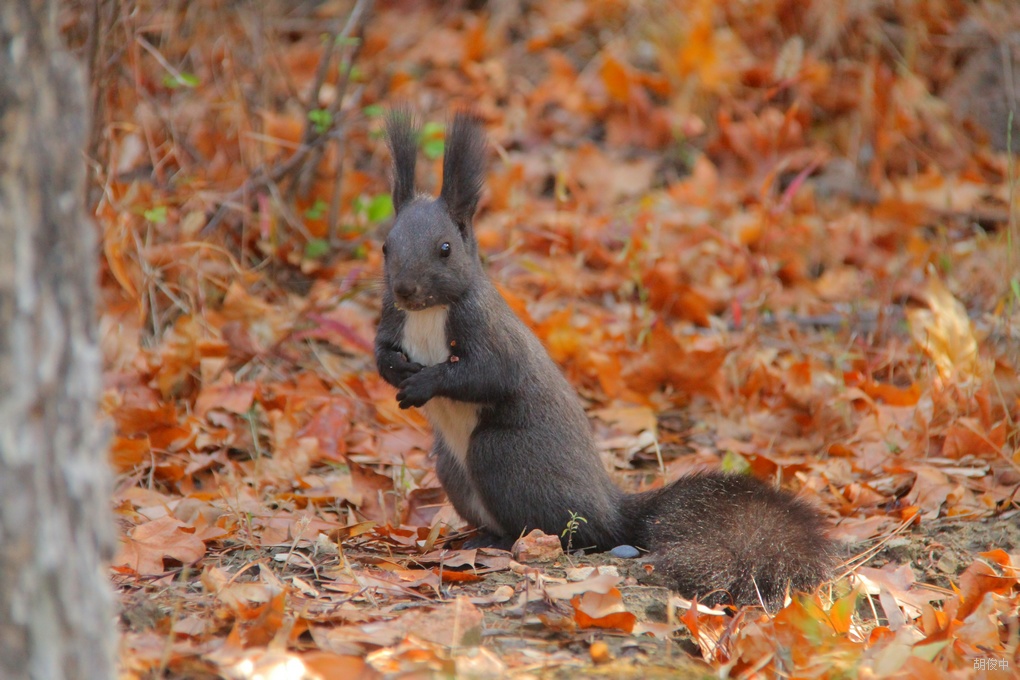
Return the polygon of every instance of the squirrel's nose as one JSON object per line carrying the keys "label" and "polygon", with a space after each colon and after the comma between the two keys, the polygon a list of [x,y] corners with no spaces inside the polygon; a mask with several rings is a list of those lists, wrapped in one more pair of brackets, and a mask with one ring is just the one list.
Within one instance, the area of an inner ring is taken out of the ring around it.
{"label": "squirrel's nose", "polygon": [[408,281],[402,281],[395,284],[393,288],[394,293],[397,297],[405,300],[414,297],[419,291],[419,287],[416,283]]}

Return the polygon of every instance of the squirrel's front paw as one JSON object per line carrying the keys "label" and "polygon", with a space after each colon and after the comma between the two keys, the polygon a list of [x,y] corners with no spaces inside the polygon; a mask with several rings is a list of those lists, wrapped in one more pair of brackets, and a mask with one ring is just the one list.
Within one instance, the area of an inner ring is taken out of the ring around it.
{"label": "squirrel's front paw", "polygon": [[402,410],[412,407],[421,407],[435,395],[435,385],[430,372],[423,370],[411,375],[401,383],[396,397]]}
{"label": "squirrel's front paw", "polygon": [[424,366],[415,362],[406,362],[391,368],[391,374],[396,381],[397,386],[402,385],[406,380],[420,371]]}
{"label": "squirrel's front paw", "polygon": [[403,354],[398,352],[390,352],[378,362],[379,372],[386,381],[395,387],[399,387],[411,376],[423,369],[424,365],[407,360]]}

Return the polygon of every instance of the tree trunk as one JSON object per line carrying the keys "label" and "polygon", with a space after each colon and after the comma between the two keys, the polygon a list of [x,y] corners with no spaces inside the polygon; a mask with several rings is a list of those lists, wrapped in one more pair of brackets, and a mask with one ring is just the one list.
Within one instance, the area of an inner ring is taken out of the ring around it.
{"label": "tree trunk", "polygon": [[104,567],[115,539],[108,507],[108,474],[104,442],[97,426],[97,403],[101,382],[95,313],[97,298],[95,233],[83,214],[85,164],[82,156],[87,130],[83,72],[63,48],[56,27],[55,0],[0,0],[0,679],[112,678],[115,640],[112,599]]}

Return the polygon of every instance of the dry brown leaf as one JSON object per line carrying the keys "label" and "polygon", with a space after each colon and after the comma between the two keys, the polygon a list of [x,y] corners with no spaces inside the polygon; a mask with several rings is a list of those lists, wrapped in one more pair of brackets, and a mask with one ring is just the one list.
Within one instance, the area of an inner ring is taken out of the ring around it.
{"label": "dry brown leaf", "polygon": [[546,592],[549,597],[556,599],[571,599],[578,595],[590,592],[594,593],[603,594],[610,592],[624,579],[619,575],[607,573],[597,573],[581,581],[550,585],[546,586]]}
{"label": "dry brown leaf", "polygon": [[195,403],[195,415],[202,418],[212,409],[222,409],[232,413],[243,415],[252,407],[257,390],[257,384],[249,382],[236,383],[233,375],[225,371],[214,384],[202,386]]}
{"label": "dry brown leaf", "polygon": [[937,276],[930,275],[923,293],[929,308],[916,308],[906,310],[911,332],[916,343],[933,361],[941,377],[947,381],[956,378],[967,380],[980,377],[982,371],[979,359],[977,340],[965,307],[953,295]]}
{"label": "dry brown leaf", "polygon": [[482,642],[483,624],[483,614],[467,597],[458,597],[454,602],[443,605],[429,612],[406,615],[400,619],[399,624],[405,631],[433,643],[452,648],[478,647]]}
{"label": "dry brown leaf", "polygon": [[194,535],[194,528],[172,517],[163,517],[136,527],[122,540],[119,554],[113,561],[113,565],[124,565],[142,575],[156,575],[164,573],[163,558],[168,557],[189,565],[199,560],[205,555],[206,549],[205,543]]}
{"label": "dry brown leaf", "polygon": [[517,540],[514,544],[511,551],[514,559],[525,563],[550,561],[563,555],[563,550],[560,538],[544,534],[541,530],[535,529]]}
{"label": "dry brown leaf", "polygon": [[619,590],[613,588],[605,593],[600,593],[589,591],[573,598],[571,603],[575,611],[575,620],[580,628],[593,628],[618,629],[628,633],[632,632],[636,623],[636,616],[626,610]]}
{"label": "dry brown leaf", "polygon": [[631,389],[640,394],[649,394],[664,387],[669,387],[680,395],[698,394],[718,399],[722,394],[722,376],[720,369],[728,352],[716,339],[705,337],[686,337],[682,342],[672,334],[661,324],[656,324],[652,329],[646,351],[625,373],[624,377]]}

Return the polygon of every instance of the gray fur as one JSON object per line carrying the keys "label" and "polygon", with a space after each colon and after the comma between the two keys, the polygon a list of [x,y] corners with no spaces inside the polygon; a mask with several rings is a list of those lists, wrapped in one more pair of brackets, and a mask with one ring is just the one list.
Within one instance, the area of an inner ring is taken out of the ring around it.
{"label": "gray fur", "polygon": [[417,142],[419,128],[412,112],[408,110],[398,110],[393,112],[387,120],[387,132],[394,161],[394,170],[392,196],[394,207],[398,212],[414,197],[415,171],[417,159]]}
{"label": "gray fur", "polygon": [[[691,596],[722,590],[736,603],[756,603],[758,590],[768,605],[778,602],[787,582],[804,589],[824,579],[832,565],[831,544],[824,535],[825,522],[805,504],[750,478],[722,475],[688,476],[661,490],[628,496],[616,489],[600,461],[585,413],[575,393],[532,332],[512,312],[482,269],[472,223],[484,176],[484,138],[480,121],[467,114],[456,114],[448,130],[442,194],[438,199],[413,195],[413,149],[408,146],[416,134],[407,113],[390,117],[387,128],[394,159],[396,221],[384,244],[386,288],[376,342],[376,359],[381,376],[397,388],[400,408],[423,407],[435,430],[436,471],[453,505],[463,518],[484,530],[490,543],[506,546],[522,534],[536,528],[560,536],[574,512],[585,519],[571,539],[572,547],[606,550],[626,542],[652,550],[657,567],[681,593]],[[770,541],[757,541],[754,535],[768,533]]]}

